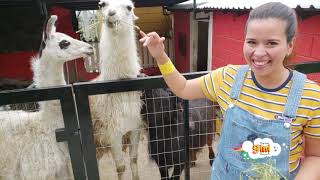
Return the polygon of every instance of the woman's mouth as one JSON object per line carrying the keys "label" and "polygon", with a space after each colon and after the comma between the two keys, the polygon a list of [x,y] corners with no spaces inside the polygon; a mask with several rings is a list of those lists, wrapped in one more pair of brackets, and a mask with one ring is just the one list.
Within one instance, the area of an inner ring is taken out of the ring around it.
{"label": "woman's mouth", "polygon": [[268,60],[264,61],[261,61],[253,60],[253,66],[258,69],[261,69],[265,67],[272,62]]}

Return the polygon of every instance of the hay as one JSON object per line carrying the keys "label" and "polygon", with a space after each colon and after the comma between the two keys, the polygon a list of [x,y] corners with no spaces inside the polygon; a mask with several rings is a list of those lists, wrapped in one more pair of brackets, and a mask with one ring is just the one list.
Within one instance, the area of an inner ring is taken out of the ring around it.
{"label": "hay", "polygon": [[[253,162],[251,166],[248,170],[242,171],[240,174],[240,180],[243,180],[243,177],[246,176],[250,179],[248,180],[257,180],[255,179],[264,180],[276,180],[282,178],[283,178],[286,180],[288,180],[280,171],[275,168],[275,162],[270,159],[269,160],[267,163],[263,163]],[[249,173],[254,175],[254,177],[251,177],[248,175]]]}

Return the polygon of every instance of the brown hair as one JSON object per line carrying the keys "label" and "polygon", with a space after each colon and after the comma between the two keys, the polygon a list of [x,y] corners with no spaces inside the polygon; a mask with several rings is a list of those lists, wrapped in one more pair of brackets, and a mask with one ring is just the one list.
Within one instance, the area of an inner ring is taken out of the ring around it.
{"label": "brown hair", "polygon": [[[248,23],[252,20],[257,19],[262,19],[273,18],[282,20],[286,22],[287,24],[285,32],[286,34],[287,39],[287,43],[290,43],[296,35],[297,33],[297,16],[295,11],[286,5],[283,4],[279,2],[270,2],[265,4],[264,4],[253,9],[250,13],[245,27],[245,31],[246,31]],[[284,61],[284,65],[286,66],[288,65],[288,61],[292,55],[292,54],[288,56],[287,55]]]}

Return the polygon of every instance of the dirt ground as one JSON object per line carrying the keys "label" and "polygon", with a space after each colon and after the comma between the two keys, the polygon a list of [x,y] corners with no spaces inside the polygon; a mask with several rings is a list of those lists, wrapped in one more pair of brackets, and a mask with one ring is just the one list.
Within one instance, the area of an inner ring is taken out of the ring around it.
{"label": "dirt ground", "polygon": [[[140,143],[139,148],[138,163],[140,180],[160,180],[160,174],[157,166],[155,162],[149,158],[148,153],[147,138],[145,135]],[[196,165],[190,169],[191,180],[209,180],[210,178],[211,167],[210,167],[208,155],[208,149],[206,145],[202,151],[197,154],[197,158]],[[118,179],[114,162],[112,158],[111,153],[104,156],[99,163],[100,179],[105,180],[116,180]],[[129,157],[129,153],[126,151],[126,171],[124,175],[126,180],[131,180],[131,173]],[[216,153],[216,148],[217,144],[215,140],[213,143],[214,150]],[[184,171],[179,180],[184,180]],[[172,170],[170,168],[170,173]]]}

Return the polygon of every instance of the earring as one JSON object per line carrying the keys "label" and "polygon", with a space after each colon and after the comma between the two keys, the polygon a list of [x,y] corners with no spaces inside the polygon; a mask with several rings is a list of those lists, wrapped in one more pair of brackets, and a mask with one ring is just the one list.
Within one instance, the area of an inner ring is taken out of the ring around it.
{"label": "earring", "polygon": [[290,55],[290,53],[287,53],[285,57],[286,58],[288,58]]}

